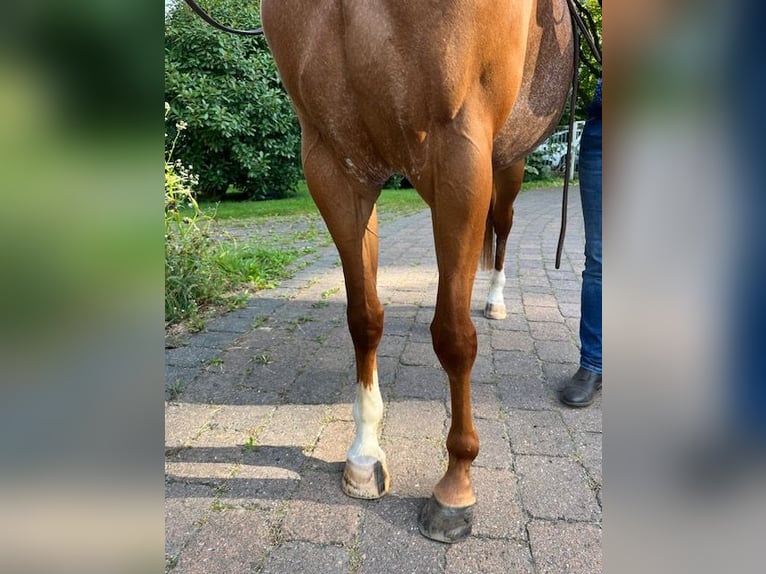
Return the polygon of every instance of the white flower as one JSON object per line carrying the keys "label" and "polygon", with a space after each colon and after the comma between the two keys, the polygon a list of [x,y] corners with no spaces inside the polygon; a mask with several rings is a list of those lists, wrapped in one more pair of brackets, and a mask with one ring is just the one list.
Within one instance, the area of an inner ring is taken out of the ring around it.
{"label": "white flower", "polygon": [[183,120],[176,123],[176,127],[180,132],[188,127],[188,124],[184,121]]}

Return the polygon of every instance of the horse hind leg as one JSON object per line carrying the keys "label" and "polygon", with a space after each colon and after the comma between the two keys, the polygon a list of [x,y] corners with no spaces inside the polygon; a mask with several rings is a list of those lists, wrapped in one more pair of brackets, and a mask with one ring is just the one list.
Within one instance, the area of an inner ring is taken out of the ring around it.
{"label": "horse hind leg", "polygon": [[501,320],[507,318],[507,312],[504,297],[504,288],[506,281],[504,266],[507,239],[512,226],[514,210],[513,206],[522,186],[525,162],[523,158],[506,169],[496,171],[494,175],[495,196],[487,224],[487,232],[491,235],[493,230],[495,235],[494,257],[489,289],[484,312],[486,318],[494,320]]}
{"label": "horse hind leg", "polygon": [[[383,309],[377,296],[376,283],[378,259],[377,221],[375,203],[379,190],[368,187],[351,178],[342,170],[333,154],[316,138],[312,144],[304,144],[303,157],[304,171],[310,192],[322,215],[339,252],[343,268],[347,298],[347,320],[355,351],[357,391],[352,411],[356,433],[347,455],[342,482],[342,490],[348,495],[356,498],[371,499],[382,497],[390,489],[390,479],[385,454],[378,443],[378,433],[383,414],[383,403],[378,383],[376,353],[383,329]],[[308,140],[304,127],[304,143]]]}

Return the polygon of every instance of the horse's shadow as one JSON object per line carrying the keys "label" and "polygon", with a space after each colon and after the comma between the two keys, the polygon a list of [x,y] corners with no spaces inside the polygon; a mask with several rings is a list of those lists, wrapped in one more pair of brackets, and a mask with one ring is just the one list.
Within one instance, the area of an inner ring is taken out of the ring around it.
{"label": "horse's shadow", "polygon": [[[396,493],[396,488],[381,499],[363,500],[348,497],[340,490],[344,463],[327,461],[305,454],[299,446],[243,445],[223,447],[179,447],[166,450],[166,499],[195,497],[210,499],[211,507],[215,502],[220,507],[239,507],[274,508],[286,500],[301,500],[328,505],[351,506],[373,512],[381,519],[400,530],[407,530],[413,527],[418,511],[427,499],[427,492],[420,496]],[[188,470],[192,468],[197,469],[191,477]]]}

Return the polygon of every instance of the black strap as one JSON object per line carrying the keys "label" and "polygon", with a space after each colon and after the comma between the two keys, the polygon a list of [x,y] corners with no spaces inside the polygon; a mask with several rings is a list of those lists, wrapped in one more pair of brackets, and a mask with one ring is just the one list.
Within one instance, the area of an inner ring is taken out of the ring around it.
{"label": "black strap", "polygon": [[575,26],[584,37],[590,49],[591,53],[598,64],[602,66],[602,55],[598,40],[598,34],[596,25],[594,20],[588,9],[577,0],[569,0],[570,4],[570,11],[572,15]]}
{"label": "black strap", "polygon": [[573,160],[572,148],[574,136],[574,128],[576,100],[579,82],[578,67],[579,69],[579,52],[580,40],[578,26],[573,25],[574,59],[572,86],[570,104],[570,110],[568,131],[567,138],[567,146],[562,203],[561,224],[555,259],[555,268],[559,270],[566,231],[567,221],[568,195],[570,179],[570,172]]}
{"label": "black strap", "polygon": [[244,30],[232,28],[223,24],[208,14],[193,0],[184,0],[187,4],[195,13],[212,26],[222,31],[240,35],[252,36],[263,35],[263,29],[259,28],[250,30]]}
{"label": "black strap", "polygon": [[[574,60],[568,132],[564,184],[563,188],[561,224],[555,259],[555,268],[559,270],[566,230],[569,183],[569,177],[573,160],[572,148],[574,136],[574,119],[579,81],[580,47],[580,34],[584,36],[595,60],[601,65],[602,57],[597,41],[597,32],[595,23],[587,9],[576,0],[568,0],[573,26]],[[583,18],[583,14],[587,22]]]}

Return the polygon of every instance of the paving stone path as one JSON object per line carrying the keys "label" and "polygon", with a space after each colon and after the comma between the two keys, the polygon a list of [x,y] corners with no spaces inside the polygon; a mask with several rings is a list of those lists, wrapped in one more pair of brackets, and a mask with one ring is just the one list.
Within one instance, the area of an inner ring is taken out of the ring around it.
{"label": "paving stone path", "polygon": [[570,197],[568,233],[560,270],[553,269],[560,213],[560,190],[533,190],[520,195],[506,260],[508,319],[497,322],[482,317],[489,275],[480,271],[473,294],[473,317],[479,337],[479,354],[473,372],[474,413],[482,447],[472,470],[478,499],[472,536],[465,542],[448,546],[423,538],[416,529],[417,512],[446,467],[445,439],[450,417],[446,378],[431,347],[429,327],[435,303],[437,276],[428,210],[381,225],[379,293],[386,310],[384,335],[379,351],[380,382],[386,408],[381,443],[387,453],[392,479],[391,493],[379,501],[357,501],[341,494],[341,467],[354,430],[351,410],[354,394],[353,348],[345,323],[345,293],[337,254],[332,247],[322,250],[314,262],[274,289],[261,292],[246,307],[211,321],[183,347],[166,350],[166,570],[175,573],[450,573],[601,573],[601,398],[588,409],[570,410],[558,404],[555,389],[577,369],[579,298],[583,260],[583,231],[577,189]]}

